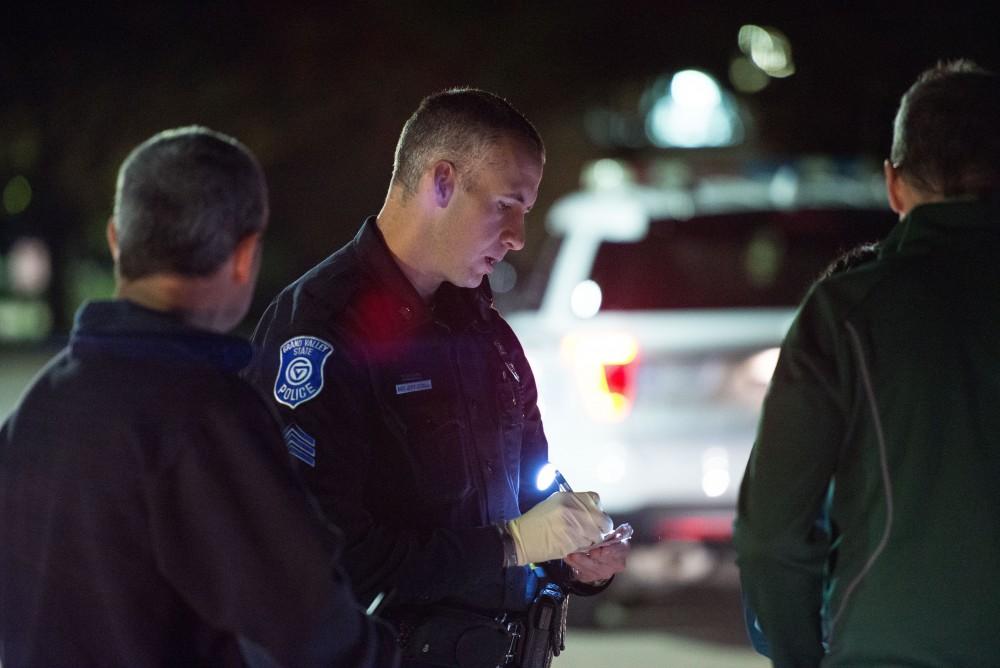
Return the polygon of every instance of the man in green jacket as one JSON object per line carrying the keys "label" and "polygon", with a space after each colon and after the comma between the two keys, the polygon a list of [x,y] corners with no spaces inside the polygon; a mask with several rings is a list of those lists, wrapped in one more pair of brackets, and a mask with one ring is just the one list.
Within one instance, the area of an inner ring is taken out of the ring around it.
{"label": "man in green jacket", "polygon": [[[890,205],[901,221],[881,244],[878,259],[819,281],[808,294],[783,345],[741,490],[735,537],[744,589],[768,642],[776,666],[1000,666],[1000,581],[994,563],[1000,553],[1000,156],[1000,77],[962,60],[925,71],[903,97],[895,122],[891,159],[884,164]],[[835,484],[830,511],[833,537],[817,530],[815,522],[832,480]]]}

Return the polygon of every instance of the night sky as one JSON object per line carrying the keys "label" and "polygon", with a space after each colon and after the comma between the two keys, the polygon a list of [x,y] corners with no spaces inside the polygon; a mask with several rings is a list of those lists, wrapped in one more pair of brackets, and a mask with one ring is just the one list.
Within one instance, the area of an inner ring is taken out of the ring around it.
{"label": "night sky", "polygon": [[20,234],[40,235],[52,244],[58,269],[82,258],[109,265],[103,237],[118,165],[133,146],[163,128],[198,123],[235,135],[257,152],[269,177],[273,210],[255,318],[274,291],[351,237],[365,215],[378,212],[389,181],[393,148],[401,125],[424,95],[453,85],[475,85],[504,95],[536,124],[548,145],[548,161],[539,201],[529,226],[529,245],[512,263],[528,269],[541,242],[543,213],[553,199],[578,187],[581,165],[597,157],[648,157],[654,150],[599,147],[585,133],[584,115],[596,109],[635,113],[643,90],[658,77],[688,66],[708,71],[725,84],[741,24],[776,26],[790,41],[797,73],[742,99],[753,121],[752,152],[769,156],[812,154],[883,157],[888,149],[891,121],[899,97],[920,71],[941,58],[969,57],[990,68],[1000,67],[997,13],[958,3],[514,2],[270,3],[106,3],[97,8],[7,8],[0,29],[0,184],[21,173],[32,183],[33,204],[15,217],[0,211],[0,253]]}

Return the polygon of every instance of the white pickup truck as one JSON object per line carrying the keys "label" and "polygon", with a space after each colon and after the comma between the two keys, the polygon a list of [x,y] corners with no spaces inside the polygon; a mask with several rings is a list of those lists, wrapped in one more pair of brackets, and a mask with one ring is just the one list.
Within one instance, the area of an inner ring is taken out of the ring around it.
{"label": "white pickup truck", "polygon": [[636,541],[728,541],[739,483],[752,445],[761,404],[782,339],[809,284],[843,251],[884,236],[894,221],[887,207],[880,174],[837,173],[835,162],[832,169],[804,169],[791,166],[756,167],[746,174],[702,178],[685,187],[658,187],[622,180],[613,186],[573,193],[557,201],[547,214],[546,229],[558,245],[539,309],[509,312],[506,316],[522,342],[537,379],[543,420],[550,445],[550,458],[577,490],[598,490],[607,511],[636,525]]}

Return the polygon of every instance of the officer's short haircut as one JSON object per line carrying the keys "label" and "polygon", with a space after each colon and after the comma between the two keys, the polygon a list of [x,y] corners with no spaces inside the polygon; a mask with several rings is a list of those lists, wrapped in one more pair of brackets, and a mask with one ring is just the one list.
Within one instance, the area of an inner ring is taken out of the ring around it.
{"label": "officer's short haircut", "polygon": [[488,148],[505,138],[514,138],[538,153],[539,159],[544,161],[544,145],[539,134],[532,124],[506,100],[489,92],[472,88],[453,88],[426,97],[404,125],[396,147],[392,181],[402,186],[406,195],[416,192],[420,178],[429,165],[438,160],[449,160],[455,163],[457,170],[472,174],[476,171]]}
{"label": "officer's short haircut", "polygon": [[925,192],[948,197],[983,194],[1000,188],[1000,133],[996,128],[1000,115],[1000,77],[967,60],[958,60],[939,64],[923,72],[902,98],[895,120],[890,160],[913,186]]}
{"label": "officer's short haircut", "polygon": [[268,194],[262,169],[250,151],[235,139],[203,127],[191,126],[161,132],[136,147],[124,161],[118,173],[114,207],[114,217],[119,249],[118,272],[124,279],[135,279],[158,273],[170,273],[188,276],[206,276],[217,270],[232,254],[239,242],[248,235],[265,228],[268,212]]}

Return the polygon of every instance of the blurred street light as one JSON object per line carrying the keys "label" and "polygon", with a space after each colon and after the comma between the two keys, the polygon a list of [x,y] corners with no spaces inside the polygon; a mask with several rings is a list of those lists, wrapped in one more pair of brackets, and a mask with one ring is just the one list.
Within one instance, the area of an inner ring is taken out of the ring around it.
{"label": "blurred street light", "polygon": [[653,87],[657,96],[646,117],[646,128],[648,137],[653,144],[660,147],[696,148],[729,146],[739,144],[744,139],[744,129],[732,97],[722,90],[714,78],[702,71],[690,69],[678,72],[671,77],[668,86],[662,80]]}

